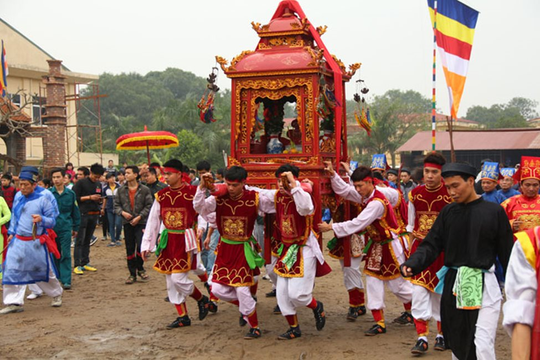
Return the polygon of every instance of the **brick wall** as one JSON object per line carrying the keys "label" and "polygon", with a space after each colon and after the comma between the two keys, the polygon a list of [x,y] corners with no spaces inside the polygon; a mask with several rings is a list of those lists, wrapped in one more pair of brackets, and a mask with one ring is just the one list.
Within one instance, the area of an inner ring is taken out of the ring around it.
{"label": "brick wall", "polygon": [[51,169],[57,167],[64,167],[66,160],[66,112],[65,89],[65,77],[61,72],[61,60],[48,60],[49,66],[49,74],[43,77],[43,81],[46,86],[46,90],[47,98],[45,107],[47,113],[42,117],[46,128],[45,135],[43,139],[43,150],[44,158],[43,160],[44,174],[48,175]]}

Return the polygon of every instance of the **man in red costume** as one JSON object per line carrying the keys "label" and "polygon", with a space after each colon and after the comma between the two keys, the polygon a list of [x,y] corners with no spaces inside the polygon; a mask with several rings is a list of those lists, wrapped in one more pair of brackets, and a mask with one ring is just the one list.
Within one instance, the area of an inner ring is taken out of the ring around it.
{"label": "man in red costume", "polygon": [[176,159],[171,159],[164,164],[163,172],[165,179],[169,186],[156,193],[154,202],[151,209],[141,244],[141,257],[146,260],[150,251],[154,249],[157,237],[161,230],[161,235],[156,251],[158,258],[154,266],[155,270],[166,275],[167,288],[169,301],[176,306],[179,317],[166,327],[172,329],[191,325],[185,301],[188,296],[197,301],[199,312],[199,319],[203,320],[207,315],[209,311],[214,312],[218,310],[199,290],[188,277],[189,271],[193,270],[197,275],[206,276],[204,267],[198,262],[196,237],[194,226],[197,214],[193,208],[193,199],[197,187],[186,184],[182,178],[183,163]]}
{"label": "man in red costume", "polygon": [[325,261],[312,228],[313,215],[315,208],[310,194],[301,185],[298,181],[299,171],[298,167],[288,164],[279,167],[275,172],[279,190],[261,190],[259,209],[265,213],[276,213],[275,223],[281,244],[278,253],[278,259],[273,270],[277,275],[276,294],[279,307],[291,327],[277,338],[281,340],[291,340],[301,336],[296,309],[300,307],[307,307],[313,310],[317,330],[322,330],[325,324],[325,316],[322,302],[315,300],[312,294],[316,275],[321,276],[328,273],[329,268]]}
{"label": "man in red costume", "polygon": [[516,238],[510,258],[506,274],[506,301],[503,307],[504,314],[503,325],[512,339],[512,360],[540,360],[540,306],[538,289],[539,275],[539,269],[540,227],[535,227],[525,231],[516,233]]}
{"label": "man in red costume", "polygon": [[508,217],[514,233],[520,231],[526,230],[536,226],[540,226],[540,197],[538,193],[540,188],[540,158],[536,157],[522,157],[520,169],[513,176],[519,180],[522,194],[510,198],[501,204],[505,210]]}
{"label": "man in red costume", "polygon": [[[344,239],[335,237],[326,244],[329,251],[329,255],[333,258],[339,260],[343,274],[344,284],[349,296],[349,307],[346,319],[349,321],[355,321],[360,316],[365,315],[366,311],[365,302],[365,293],[360,266],[363,259],[363,254],[362,250],[364,242],[364,234],[353,234],[350,238],[350,254],[351,264],[348,268],[344,266],[345,251],[344,250]],[[351,203],[351,215],[356,217],[361,210],[359,204],[355,203]],[[353,173],[348,162],[340,162],[343,168],[349,176]],[[344,220],[332,218],[336,222]],[[325,162],[326,166],[331,166],[331,163]]]}
{"label": "man in red costume", "polygon": [[243,337],[248,340],[261,337],[256,310],[256,303],[249,289],[255,282],[254,277],[260,273],[258,267],[263,265],[264,261],[252,247],[256,242],[252,234],[258,211],[259,195],[256,191],[244,189],[247,174],[246,170],[239,166],[233,166],[225,172],[225,178],[227,191],[224,195],[212,196],[205,199],[206,190],[212,187],[209,182],[209,174],[204,174],[193,200],[194,209],[204,217],[214,212],[216,216],[215,222],[222,238],[218,245],[212,280],[212,293],[220,299],[239,306],[239,311],[250,326],[250,331]]}
{"label": "man in red costume", "polygon": [[[415,251],[428,233],[443,207],[452,202],[447,190],[442,181],[441,170],[446,161],[440,153],[432,152],[425,157],[423,170],[424,184],[415,188],[409,193],[408,222],[407,230],[412,233],[413,239],[411,254]],[[442,252],[437,259],[425,270],[410,279],[413,285],[412,312],[418,337],[417,341],[411,352],[418,355],[425,353],[428,349],[429,320],[432,318],[437,321],[438,334],[434,346],[435,350],[442,351],[446,349],[440,321],[440,307],[441,295],[434,291],[438,283],[437,273],[444,264],[444,256]]]}
{"label": "man in red costume", "polygon": [[346,183],[336,174],[332,167],[331,163],[327,162],[325,168],[331,175],[332,190],[346,199],[360,204],[361,213],[355,218],[344,222],[330,224],[324,223],[319,224],[319,229],[324,232],[332,230],[338,238],[347,236],[365,231],[369,240],[365,247],[366,263],[364,271],[366,275],[366,285],[368,296],[367,307],[371,310],[376,323],[372,328],[365,332],[366,337],[386,333],[386,326],[384,318],[384,285],[387,284],[392,292],[403,302],[406,310],[399,319],[404,321],[412,316],[408,313],[410,309],[412,296],[412,287],[410,283],[400,277],[399,264],[405,260],[406,244],[398,240],[398,234],[402,233],[403,229],[399,229],[392,207],[387,198],[373,185],[373,175],[371,170],[364,166],[358,167],[351,176],[353,186]]}

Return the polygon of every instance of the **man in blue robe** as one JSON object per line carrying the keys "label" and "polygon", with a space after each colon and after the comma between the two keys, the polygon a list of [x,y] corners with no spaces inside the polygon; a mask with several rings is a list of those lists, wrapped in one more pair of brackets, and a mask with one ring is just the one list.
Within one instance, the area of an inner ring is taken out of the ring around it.
{"label": "man in blue robe", "polygon": [[24,295],[27,284],[36,284],[49,296],[53,298],[51,306],[56,307],[62,306],[62,294],[63,290],[56,276],[51,254],[58,258],[60,254],[56,248],[54,228],[59,213],[57,203],[52,194],[37,185],[37,178],[38,172],[36,168],[27,166],[22,169],[20,176],[20,192],[16,195],[13,206],[13,214],[8,233],[8,239],[9,243],[3,268],[3,300],[6,307],[0,310],[0,314],[14,313],[23,311]]}

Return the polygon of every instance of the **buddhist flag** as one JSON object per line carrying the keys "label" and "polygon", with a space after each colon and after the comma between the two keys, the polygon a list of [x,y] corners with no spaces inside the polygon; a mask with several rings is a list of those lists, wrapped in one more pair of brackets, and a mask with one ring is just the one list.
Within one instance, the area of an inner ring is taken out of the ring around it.
{"label": "buddhist flag", "polygon": [[449,93],[452,119],[457,119],[457,115],[466,79],[471,52],[475,29],[479,12],[456,0],[428,0],[428,4],[432,23],[435,33],[437,46],[441,59]]}
{"label": "buddhist flag", "polygon": [[0,84],[0,88],[3,98],[6,94],[7,86],[8,66],[6,58],[6,54],[3,41],[2,39],[1,60],[1,65]]}

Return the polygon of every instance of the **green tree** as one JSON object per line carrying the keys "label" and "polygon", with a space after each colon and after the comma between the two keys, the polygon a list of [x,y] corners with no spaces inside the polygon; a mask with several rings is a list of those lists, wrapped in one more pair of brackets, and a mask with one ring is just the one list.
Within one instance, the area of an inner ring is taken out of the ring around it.
{"label": "green tree", "polygon": [[539,116],[535,109],[538,104],[536,101],[519,97],[515,97],[505,104],[495,104],[490,107],[478,106],[473,106],[468,109],[466,116],[467,119],[476,121],[487,126],[487,128],[517,128],[528,127],[527,120],[537,117]]}
{"label": "green tree", "polygon": [[197,76],[190,72],[188,72],[175,68],[168,68],[164,71],[160,72],[155,71],[149,73],[144,77],[148,80],[154,80],[156,81],[170,91],[175,99],[184,99],[190,94],[195,94],[200,97],[202,94],[206,86],[206,80]]}
{"label": "green tree", "polygon": [[203,159],[207,158],[207,146],[203,142],[201,138],[192,132],[187,130],[182,130],[177,134],[179,142],[179,147],[171,148],[169,154],[171,158],[175,158],[179,159],[186,165],[193,168],[195,167],[196,163]]}
{"label": "green tree", "polygon": [[519,109],[520,114],[525,120],[529,120],[539,117],[538,113],[536,109],[538,105],[538,101],[533,100],[521,97],[514,97],[507,103],[507,107],[511,108],[515,108]]}
{"label": "green tree", "polygon": [[230,149],[230,131],[231,95],[229,90],[217,93],[214,102],[214,114],[215,122],[207,124],[200,120],[197,104],[200,99],[190,93],[183,101],[177,100],[171,101],[167,107],[157,112],[154,116],[152,124],[154,129],[163,129],[175,133],[182,130],[188,131],[198,136],[204,143],[208,151],[206,160],[210,162],[213,168],[224,167],[222,152],[224,151],[228,153]]}
{"label": "green tree", "polygon": [[[144,126],[154,122],[159,126],[153,130],[163,130],[176,132],[183,127],[175,122],[167,124],[154,115],[168,108],[170,112],[176,108],[170,104],[181,103],[188,98],[193,100],[193,114],[197,113],[197,101],[206,89],[206,80],[179,69],[169,68],[161,72],[150,72],[144,76],[136,73],[124,73],[116,75],[105,73],[99,76],[100,93],[108,96],[100,100],[100,105],[103,145],[104,152],[115,151],[115,141],[122,134],[144,130]],[[85,110],[78,113],[79,124],[98,126],[97,115],[94,108],[93,99],[81,101],[81,108]],[[96,142],[95,130],[89,127],[82,128],[85,146],[89,149],[97,149]],[[82,91],[81,96],[91,96],[93,88],[89,87]],[[169,119],[174,117],[169,115]]]}
{"label": "green tree", "polygon": [[[415,91],[388,90],[383,96],[376,96],[370,105],[371,116],[374,123],[372,127],[371,136],[367,136],[365,131],[357,132],[348,138],[349,151],[369,155],[365,157],[370,159],[373,154],[390,152],[392,165],[396,166],[395,157],[395,153],[397,149],[418,131],[429,128],[429,114],[431,107],[431,101]],[[356,123],[352,115],[353,111],[351,106],[349,106],[349,112],[350,123]]]}

